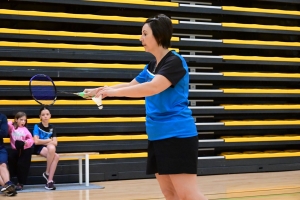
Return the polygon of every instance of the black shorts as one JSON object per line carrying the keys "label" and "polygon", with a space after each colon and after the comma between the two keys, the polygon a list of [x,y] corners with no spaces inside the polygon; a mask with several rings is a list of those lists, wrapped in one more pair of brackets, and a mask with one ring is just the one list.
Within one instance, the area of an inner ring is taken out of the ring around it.
{"label": "black shorts", "polygon": [[161,140],[153,141],[148,141],[148,150],[147,167],[146,174],[153,174],[157,173],[161,175],[176,174],[183,174],[181,173],[190,174],[197,174],[198,152],[198,135],[193,137],[183,138],[170,138]]}
{"label": "black shorts", "polygon": [[34,148],[34,154],[39,155],[40,155],[40,153],[44,147],[48,147],[44,145],[35,145]]}
{"label": "black shorts", "polygon": [[8,160],[8,154],[5,148],[6,147],[2,147],[2,149],[0,146],[1,150],[0,148],[0,164],[5,163],[6,164]]}

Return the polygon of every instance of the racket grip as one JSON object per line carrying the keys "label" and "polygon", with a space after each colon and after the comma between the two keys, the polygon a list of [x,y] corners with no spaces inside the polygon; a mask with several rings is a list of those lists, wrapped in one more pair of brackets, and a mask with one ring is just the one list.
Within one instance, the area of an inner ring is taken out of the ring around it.
{"label": "racket grip", "polygon": [[77,95],[84,98],[85,94],[84,92],[80,92],[76,93]]}
{"label": "racket grip", "polygon": [[99,110],[100,108],[100,110],[103,109],[102,101],[102,97],[97,98],[93,97],[92,99],[97,105]]}

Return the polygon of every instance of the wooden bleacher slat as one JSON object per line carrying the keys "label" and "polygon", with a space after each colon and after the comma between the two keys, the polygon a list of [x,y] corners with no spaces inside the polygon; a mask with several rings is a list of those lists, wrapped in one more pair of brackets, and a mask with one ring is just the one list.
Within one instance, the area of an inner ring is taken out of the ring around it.
{"label": "wooden bleacher slat", "polygon": [[248,97],[246,98],[255,97],[268,97],[270,98],[275,97],[294,98],[298,98],[299,96],[299,91],[295,90],[294,91],[290,90],[278,90],[274,89],[273,91],[270,91],[267,93],[262,92],[267,90],[268,89],[262,90],[253,89],[252,91],[248,91],[246,90],[247,88],[243,89],[228,89],[226,93],[221,90],[190,90],[189,97],[192,98],[211,97],[209,98],[216,97]]}
{"label": "wooden bleacher slat", "polygon": [[29,61],[25,62],[19,61],[0,61],[0,66],[23,67],[45,67],[64,68],[93,68],[91,69],[98,68],[102,68],[121,69],[140,69],[142,70],[145,66],[146,65],[132,64],[116,64],[96,63],[80,63],[60,62],[47,62]]}
{"label": "wooden bleacher slat", "polygon": [[291,157],[298,157],[300,156],[300,152],[286,153],[288,152],[283,152],[281,153],[263,153],[245,154],[239,154],[225,155],[225,159],[252,159],[261,158],[259,159],[266,158],[273,158],[284,157],[282,158]]}
{"label": "wooden bleacher slat", "polygon": [[[61,136],[57,137],[58,142],[77,142],[96,141],[102,141],[121,140],[145,140],[147,139],[147,135],[145,134],[141,135],[121,135],[103,136],[80,136],[82,137],[75,136],[67,137]],[[10,142],[10,138],[4,138],[4,143],[8,143]]]}
{"label": "wooden bleacher slat", "polygon": [[[246,92],[244,89],[236,88],[221,88],[221,90],[225,93],[278,93],[299,93],[300,91],[300,90],[296,89],[278,89],[270,88],[266,89],[254,88],[247,88]],[[94,87],[107,86],[111,86],[119,84],[124,82],[102,82],[82,81],[75,81],[77,82],[69,81],[55,81],[55,85],[59,87]],[[4,80],[0,80],[0,86],[28,86],[28,81],[22,81]],[[296,78],[298,77],[294,77],[292,78]]]}
{"label": "wooden bleacher slat", "polygon": [[147,157],[147,153],[145,152],[141,152],[143,153],[121,153],[111,154],[107,154],[91,155],[90,158],[91,160],[102,159],[112,159],[129,158],[145,158]]}
{"label": "wooden bleacher slat", "polygon": [[[108,159],[121,159],[128,158],[126,159],[133,158],[145,158],[147,157],[147,153],[145,152],[141,153],[124,153],[106,154],[101,154],[95,155],[95,153],[90,155],[89,158],[91,160]],[[46,161],[45,159],[41,157],[42,158],[35,158],[35,160],[31,162],[35,162]],[[79,160],[75,158],[66,158],[68,159],[63,159],[64,161],[69,160]]]}
{"label": "wooden bleacher slat", "polygon": [[[300,95],[300,90],[296,89],[254,89],[242,88],[236,89],[232,88],[220,89],[189,89],[189,98],[210,97],[282,97],[289,98],[287,97],[298,98]],[[11,97],[23,97],[27,98],[30,96],[30,92],[27,86],[14,86],[13,91],[10,86],[0,86],[0,95],[2,99],[7,98],[7,96]],[[62,91],[69,92],[75,92],[82,91],[87,87],[79,87],[81,86],[73,87],[69,87],[59,87],[58,89]],[[60,97],[69,97],[74,96],[69,94],[59,94]]]}
{"label": "wooden bleacher slat", "polygon": [[297,0],[259,0],[259,1],[274,2],[287,3],[296,4],[300,4],[300,2]]}
{"label": "wooden bleacher slat", "polygon": [[240,121],[224,121],[224,125],[227,126],[273,126],[290,125],[300,125],[300,120],[296,119],[295,120],[291,119],[290,120],[286,119],[288,120],[268,120],[260,121],[256,120]]}
{"label": "wooden bleacher slat", "polygon": [[169,10],[174,12],[183,13],[207,13],[211,14],[232,15],[244,15],[256,17],[261,17],[259,16],[268,17],[287,18],[292,17],[296,18],[298,15],[293,13],[298,11],[293,11],[274,9],[251,8],[230,6],[205,6],[201,5],[201,6],[191,4],[183,3],[160,1],[131,0],[127,1],[117,0],[96,0],[76,1],[64,0],[66,1],[50,0],[23,0],[21,1],[34,2],[51,3],[73,5],[83,5],[96,6],[117,7],[121,6],[127,8],[135,9],[158,10],[168,11]]}
{"label": "wooden bleacher slat", "polygon": [[[266,82],[270,81],[283,82],[297,82],[299,78],[293,78],[293,74],[296,74],[294,73],[286,74],[282,73],[278,73],[278,77],[271,75],[273,73],[269,73],[267,72],[261,74],[267,74],[264,76],[260,76],[257,74],[258,76],[254,76],[249,72],[241,72],[243,73],[235,72],[225,72],[223,73],[228,73],[225,77],[221,72],[220,75],[210,76],[209,73],[193,72],[190,73],[190,78],[193,82],[200,81],[250,81],[254,83],[255,82]],[[256,74],[254,71],[253,74]]]}
{"label": "wooden bleacher slat", "polygon": [[226,93],[240,93],[238,94],[245,93],[250,93],[273,94],[300,94],[300,89],[275,89],[269,88],[263,89],[245,88],[242,89],[238,88],[231,88],[233,89],[227,88],[222,88],[223,92]]}
{"label": "wooden bleacher slat", "polygon": [[[119,40],[115,42],[118,43],[122,40],[130,40],[133,42],[141,43],[139,41],[140,35],[113,34],[94,33],[84,32],[55,31],[35,30],[20,29],[16,29],[0,28],[0,34],[6,34],[9,38],[14,36],[18,36],[26,39],[29,35],[38,38],[42,36],[47,37],[62,37],[61,40],[63,41],[67,39],[70,40],[79,41],[87,39],[98,41],[97,39],[112,39]],[[291,42],[269,41],[243,40],[231,39],[224,39],[222,44],[213,42],[209,42],[209,40],[205,41],[199,41],[195,39],[185,40],[187,39],[181,39],[178,37],[172,37],[173,45],[178,46],[184,46],[196,44],[204,43],[209,46],[210,44],[213,48],[217,44],[219,45],[215,47],[222,47],[226,44],[230,44],[233,46],[227,46],[225,47],[239,48],[249,48],[253,46],[261,46],[261,48],[275,47],[279,48],[283,48],[287,50],[291,50],[300,48],[300,42]],[[242,45],[238,47],[235,47],[234,45]],[[288,46],[294,48],[284,48]],[[45,38],[45,40],[50,39],[52,38]],[[105,40],[102,41],[105,42]]]}
{"label": "wooden bleacher slat", "polygon": [[225,27],[236,28],[253,29],[259,29],[274,30],[291,31],[293,31],[300,32],[300,27],[292,26],[288,26],[270,25],[253,24],[249,24],[231,23],[222,23],[222,26]]}
{"label": "wooden bleacher slat", "polygon": [[[109,100],[105,99],[101,102],[106,105],[144,105],[146,101],[142,100]],[[5,106],[9,105],[14,106],[14,105],[17,106],[17,105],[21,106],[40,105],[34,100],[0,100],[0,106]],[[95,103],[91,100],[56,100],[55,105],[95,105]]]}
{"label": "wooden bleacher slat", "polygon": [[[89,123],[114,122],[145,122],[145,117],[119,117],[101,118],[95,118],[90,117],[86,118],[53,118],[51,119],[51,123],[56,124],[65,124],[76,123]],[[33,124],[40,123],[40,119],[38,118],[31,118],[27,119],[27,121],[28,124]],[[9,121],[13,121],[13,119],[8,119]]]}
{"label": "wooden bleacher slat", "polygon": [[[145,52],[126,51],[104,50],[91,50],[69,49],[62,49],[44,48],[8,47],[0,47],[0,53],[5,59],[26,58],[30,57],[32,60],[41,59],[48,59],[59,60],[65,59],[74,61],[77,60],[85,60],[85,63],[92,59],[92,62],[97,62],[95,61],[103,62],[103,60],[117,62],[128,62],[128,60],[133,60],[140,63],[146,63],[154,57],[152,55]],[[294,65],[294,63],[291,64]]]}
{"label": "wooden bleacher slat", "polygon": [[[3,15],[7,15],[26,16],[45,17],[49,17],[54,19],[61,18],[77,19],[96,20],[112,21],[133,22],[143,23],[145,22],[147,18],[139,17],[132,17],[112,16],[107,16],[88,14],[74,14],[70,13],[52,12],[32,11],[22,10],[18,10],[0,9],[0,14]],[[172,20],[173,25],[174,24],[178,24],[178,20]]]}
{"label": "wooden bleacher slat", "polygon": [[[37,30],[23,29],[16,29],[0,28],[0,33],[5,34],[17,34],[32,35],[41,36],[39,35],[52,36],[59,36],[72,37],[97,38],[101,38],[112,39],[112,38],[116,39],[139,40],[140,36],[140,35],[117,34],[94,33],[92,32],[80,32],[60,31]],[[179,41],[179,37],[172,37],[172,41]]]}
{"label": "wooden bleacher slat", "polygon": [[148,1],[140,0],[129,0],[125,1],[121,0],[86,0],[84,1],[99,2],[113,3],[126,4],[136,4],[140,5],[155,6],[159,6],[174,7],[178,7],[179,5],[179,4],[175,2],[159,1],[154,1],[146,0]]}
{"label": "wooden bleacher slat", "polygon": [[[138,35],[115,34],[96,33],[90,32],[79,32],[59,31],[54,31],[38,30],[20,29],[16,29],[0,28],[0,33],[5,34],[16,34],[33,35],[40,36],[38,35],[55,36],[75,37],[80,37],[99,38],[110,38],[121,39],[138,40],[140,36]],[[178,38],[176,39],[175,37],[175,40],[178,40]]]}
{"label": "wooden bleacher slat", "polygon": [[300,78],[300,74],[292,73],[269,73],[251,72],[222,72],[223,76],[238,77],[256,77],[273,78]]}
{"label": "wooden bleacher slat", "polygon": [[221,64],[232,64],[239,65],[237,64],[258,65],[265,65],[290,66],[298,66],[299,64],[299,59],[297,58],[272,57],[256,56],[246,56],[228,55],[224,55],[216,57],[217,56],[197,55],[183,55],[183,56],[188,63],[190,62],[200,64],[200,63],[211,64],[216,64],[214,63]]}
{"label": "wooden bleacher slat", "polygon": [[[84,136],[80,137],[76,136],[65,137],[63,136],[57,137],[58,142],[77,142],[98,141],[102,141],[123,140],[147,140],[147,135],[145,134],[143,135],[123,135],[103,136]],[[300,140],[300,136],[271,136],[273,137],[268,136],[264,136],[258,137],[259,136],[255,137],[221,137],[224,141],[229,143],[234,142],[236,143],[241,142],[260,142],[285,141],[296,141]],[[4,138],[4,143],[9,143],[11,139],[7,138]]]}
{"label": "wooden bleacher slat", "polygon": [[278,110],[279,109],[300,109],[300,105],[296,104],[292,105],[260,105],[251,104],[253,105],[221,105],[223,106],[225,110],[246,110],[250,109],[253,110],[270,109],[274,110],[274,109]]}
{"label": "wooden bleacher slat", "polygon": [[[99,152],[81,152],[79,153],[59,153],[60,158],[58,159],[61,161],[67,161],[74,160],[78,160],[78,156],[82,156],[82,160],[85,160],[84,155],[87,154],[90,156],[94,155],[95,156],[99,155]],[[40,162],[47,161],[47,158],[43,157],[39,155],[32,155],[31,160],[31,162]]]}
{"label": "wooden bleacher slat", "polygon": [[14,42],[0,41],[0,46],[5,47],[18,47],[37,48],[49,48],[68,49],[72,49],[91,50],[107,50],[126,51],[139,51],[143,52],[144,50],[144,48],[143,47],[139,47],[113,46],[106,46],[90,45],[70,44],[47,43],[25,42]]}
{"label": "wooden bleacher slat", "polygon": [[224,60],[239,60],[256,61],[264,61],[281,62],[300,62],[300,58],[292,58],[276,57],[271,57],[255,56],[242,56],[228,55],[224,55],[222,56]]}
{"label": "wooden bleacher slat", "polygon": [[[78,87],[76,86],[85,87],[93,87],[108,86],[112,86],[117,84],[121,84],[123,82],[100,82],[82,81],[78,81],[74,82],[68,81],[55,81],[55,85],[58,86],[69,86]],[[28,86],[28,81],[14,81],[4,80],[0,80],[0,85],[7,86]]]}
{"label": "wooden bleacher slat", "polygon": [[[111,21],[116,22],[112,25],[119,25],[121,24],[125,25],[129,23],[134,26],[142,26],[142,24],[147,18],[128,17],[112,16],[106,16],[86,14],[57,13],[53,12],[30,11],[16,10],[0,9],[0,18],[6,18],[13,15],[10,19],[16,19],[31,20],[37,18],[40,20],[53,21],[57,21],[57,19],[63,19],[66,21],[74,23],[74,19],[78,19],[75,21],[78,23],[87,23],[106,24]],[[204,23],[181,21],[176,20],[172,20],[175,29],[200,30],[212,30],[235,31],[250,32],[254,29],[259,32],[287,34],[287,32],[298,35],[300,34],[300,28],[298,27],[283,26],[273,25],[249,24],[231,23]]]}
{"label": "wooden bleacher slat", "polygon": [[252,12],[259,13],[274,14],[291,15],[293,15],[300,16],[300,12],[299,11],[281,10],[275,9],[271,9],[253,8],[237,7],[233,6],[222,6],[222,9],[225,10],[229,11],[246,12]]}
{"label": "wooden bleacher slat", "polygon": [[229,39],[224,39],[222,40],[224,44],[235,44],[252,45],[260,45],[277,46],[287,46],[300,47],[300,43],[298,42],[289,42],[271,41],[267,41],[251,40],[247,40]]}
{"label": "wooden bleacher slat", "polygon": [[[250,110],[256,109],[254,110],[269,109],[300,109],[300,104],[295,104],[285,105],[287,104],[267,105],[252,104],[244,105],[236,105],[222,104],[221,108],[227,110],[247,110],[252,109]],[[106,105],[144,105],[146,101],[142,100],[108,100],[104,99],[102,102]],[[11,106],[18,105],[26,106],[35,105],[39,105],[33,100],[0,100],[0,106],[4,106],[11,105]],[[90,100],[56,100],[55,105],[95,105],[93,104],[95,103]],[[204,109],[208,109],[204,106],[199,106],[199,108]],[[216,109],[220,109],[220,107],[221,106],[216,106],[215,105]],[[213,109],[215,107],[210,107],[209,109]]]}
{"label": "wooden bleacher slat", "polygon": [[[100,3],[95,5],[101,6],[101,3],[110,3],[119,5],[120,4],[122,5],[127,4],[132,6],[136,5],[145,6],[154,6],[154,8],[157,7],[167,7],[165,8],[172,7],[178,7],[179,5],[179,4],[175,2],[161,1],[142,0],[129,0],[125,1],[119,0],[95,0],[69,1],[65,1],[63,2],[55,0],[20,0],[23,1],[32,1],[36,2],[36,1],[40,2],[44,2],[49,3],[47,2],[62,4],[66,4],[85,5],[89,5],[88,2],[93,2]],[[103,4],[106,5],[108,4]]]}
{"label": "wooden bleacher slat", "polygon": [[278,136],[270,137],[263,136],[259,137],[250,137],[244,138],[246,137],[240,137],[224,138],[224,142],[232,142],[236,143],[241,142],[266,142],[283,141],[296,141],[300,140],[300,136],[290,136],[292,137],[284,136]]}

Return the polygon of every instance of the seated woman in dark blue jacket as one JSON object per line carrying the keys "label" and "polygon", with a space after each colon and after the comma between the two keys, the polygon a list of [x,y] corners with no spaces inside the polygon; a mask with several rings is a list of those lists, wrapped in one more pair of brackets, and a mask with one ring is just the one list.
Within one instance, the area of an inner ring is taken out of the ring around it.
{"label": "seated woman in dark blue jacket", "polygon": [[8,155],[3,143],[3,138],[6,138],[8,135],[8,128],[7,117],[4,115],[0,113],[0,185],[2,186],[1,191],[2,192],[6,194],[8,196],[15,196],[17,193],[15,189],[15,185],[10,181],[10,177],[9,172],[7,168],[7,165]]}

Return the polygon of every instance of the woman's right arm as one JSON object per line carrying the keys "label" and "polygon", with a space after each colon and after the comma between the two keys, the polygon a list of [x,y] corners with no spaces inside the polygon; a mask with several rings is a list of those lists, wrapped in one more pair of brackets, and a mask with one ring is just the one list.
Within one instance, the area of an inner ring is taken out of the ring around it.
{"label": "woman's right arm", "polygon": [[[146,65],[143,70],[143,71],[139,73],[139,75],[134,78],[131,82],[127,83],[118,84],[113,86],[108,87],[114,89],[124,88],[140,84],[146,82],[147,77],[147,73],[148,65]],[[98,94],[105,88],[107,88],[107,86],[102,87],[90,89],[86,89],[84,90],[85,96],[85,98],[90,99],[95,96],[96,97],[98,97],[97,93]],[[106,97],[102,95],[102,99]]]}

